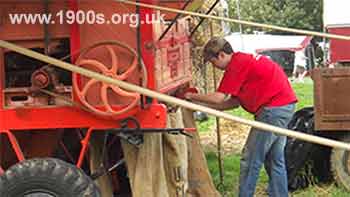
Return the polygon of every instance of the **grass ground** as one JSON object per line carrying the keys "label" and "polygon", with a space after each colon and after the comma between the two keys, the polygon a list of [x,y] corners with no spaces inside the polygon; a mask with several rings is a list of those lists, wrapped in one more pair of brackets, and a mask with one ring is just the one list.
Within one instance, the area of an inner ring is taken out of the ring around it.
{"label": "grass ground", "polygon": [[[223,184],[221,184],[216,153],[212,152],[207,152],[206,154],[208,165],[214,181],[218,189],[223,196],[234,197],[239,195],[237,195],[239,172],[239,167],[240,155],[231,154],[224,156],[223,160],[224,170],[224,175]],[[318,196],[325,197],[343,197],[350,196],[348,192],[334,185],[334,183],[330,183],[326,185],[314,185],[309,187],[304,190],[297,191],[291,194],[291,196],[300,197],[314,197]],[[304,83],[293,83],[293,88],[297,95],[299,101],[297,105],[297,110],[305,107],[313,105],[313,84],[311,79],[307,78]],[[267,196],[265,191],[268,181],[268,177],[263,169],[260,174],[260,177],[257,185],[256,196]],[[214,118],[210,117],[208,121],[198,124],[199,129],[201,133],[209,132],[213,131]],[[231,114],[250,119],[254,118],[242,109],[238,109],[236,110],[229,111]]]}
{"label": "grass ground", "polygon": [[[217,162],[217,158],[216,154],[211,152],[206,154],[209,168],[213,178],[214,182],[221,194],[225,197],[237,197],[238,185],[239,169],[240,155],[231,155],[225,156],[223,160],[224,166],[224,178],[223,183],[224,184],[220,185],[220,179],[218,167]],[[291,196],[296,197],[346,197],[350,196],[349,192],[345,191],[341,188],[337,187],[334,183],[327,183],[329,184],[318,185],[314,185],[307,188],[303,190],[299,190],[292,193]],[[264,196],[268,196],[265,191],[268,182],[268,178],[264,170],[262,170],[259,179],[256,190],[256,197]]]}

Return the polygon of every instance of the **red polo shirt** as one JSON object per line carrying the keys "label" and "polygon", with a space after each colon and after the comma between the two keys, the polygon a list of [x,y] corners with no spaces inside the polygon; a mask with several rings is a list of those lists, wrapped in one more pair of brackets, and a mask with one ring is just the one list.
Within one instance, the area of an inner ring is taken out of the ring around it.
{"label": "red polo shirt", "polygon": [[269,107],[276,106],[281,106],[297,102],[297,99],[285,73],[279,65],[268,58],[261,55],[253,56],[252,54],[248,54],[237,52],[232,55],[232,58],[226,69],[223,77],[219,86],[218,91],[238,98],[242,107],[248,112],[256,114],[261,107],[265,106]]}

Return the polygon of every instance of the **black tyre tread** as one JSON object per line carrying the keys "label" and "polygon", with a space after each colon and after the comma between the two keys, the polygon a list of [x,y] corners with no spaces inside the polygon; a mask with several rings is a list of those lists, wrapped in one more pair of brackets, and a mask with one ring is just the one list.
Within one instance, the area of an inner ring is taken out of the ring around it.
{"label": "black tyre tread", "polygon": [[[342,164],[342,159],[343,153],[344,155],[346,151],[342,149],[338,149],[334,148],[333,147],[330,160],[331,166],[331,172],[335,181],[338,186],[342,187],[348,191],[350,191],[350,172],[346,172],[343,165]],[[350,142],[350,135],[347,135],[340,139],[343,141],[346,142]]]}
{"label": "black tyre tread", "polygon": [[[288,185],[290,190],[293,191],[300,188],[304,188],[308,186],[308,182],[306,177],[300,175],[300,173],[304,168],[306,163],[310,158],[315,149],[315,145],[298,139],[287,137],[287,143],[285,148],[286,166],[288,174]],[[313,124],[313,120],[314,112],[313,107],[307,107],[298,111],[294,114],[292,119],[288,125],[289,129],[298,131],[304,133],[314,135]]]}
{"label": "black tyre tread", "polygon": [[0,178],[0,191],[1,197],[14,197],[14,194],[18,195],[21,190],[31,184],[35,184],[37,185],[42,183],[49,187],[50,184],[54,185],[53,189],[65,190],[63,192],[64,197],[100,197],[100,193],[99,190],[91,179],[80,169],[73,165],[58,159],[50,158],[39,158],[37,159],[31,159],[18,163],[7,170]]}

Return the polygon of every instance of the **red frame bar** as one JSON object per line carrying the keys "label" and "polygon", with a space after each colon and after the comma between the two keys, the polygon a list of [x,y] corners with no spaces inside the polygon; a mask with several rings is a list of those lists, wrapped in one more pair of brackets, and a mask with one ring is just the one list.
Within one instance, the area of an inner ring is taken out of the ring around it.
{"label": "red frame bar", "polygon": [[[119,128],[120,126],[118,120],[108,119],[103,118],[82,110],[75,107],[47,107],[45,108],[23,108],[4,110],[0,110],[0,130],[22,130],[41,129],[64,128],[88,128],[92,127],[96,129],[100,129]],[[144,109],[139,110],[139,112],[133,115],[140,123],[142,128],[162,128],[166,127],[166,107],[161,104],[152,104]],[[130,114],[125,114],[131,116],[134,111],[130,111]]]}
{"label": "red frame bar", "polygon": [[1,166],[0,164],[0,177],[3,173],[4,175],[4,171],[2,167]]}
{"label": "red frame bar", "polygon": [[[78,56],[78,53],[77,53],[80,49],[80,31],[79,26],[77,23],[73,23],[70,27],[70,46],[71,60],[74,64]],[[75,12],[78,11],[78,4],[77,0],[69,0],[69,8]]]}
{"label": "red frame bar", "polygon": [[[90,113],[74,107],[53,107],[51,108],[32,108],[22,109],[0,110],[0,135],[3,133],[7,135],[11,145],[19,161],[23,161],[25,158],[16,138],[11,132],[10,130],[22,130],[18,132],[24,132],[27,130],[37,129],[68,128],[89,128],[87,134],[81,142],[82,148],[76,165],[81,168],[86,152],[87,152],[91,135],[94,129],[99,130],[114,128],[120,128],[120,124],[117,120],[105,119],[96,116]],[[161,104],[151,104],[150,106],[139,111],[134,117],[139,121],[142,128],[166,128],[166,107]],[[4,170],[0,165],[0,175]]]}
{"label": "red frame bar", "polygon": [[11,144],[16,155],[18,160],[21,161],[25,160],[24,154],[23,153],[21,149],[15,136],[8,130],[0,130],[0,136],[3,133],[7,135],[10,143],[11,143]]}
{"label": "red frame bar", "polygon": [[[152,44],[153,42],[153,26],[145,23],[140,25],[141,37],[141,49],[142,57],[146,66],[148,73],[148,83],[147,87],[151,89],[155,89],[155,78],[154,73],[155,71],[154,66],[155,60],[153,50],[152,48],[147,48],[147,44]],[[140,7],[140,21],[146,21],[146,19],[147,15],[151,15],[155,11],[153,9],[142,7]],[[156,0],[145,0],[144,3],[155,4],[156,4]]]}
{"label": "red frame bar", "polygon": [[[0,48],[0,95],[1,93],[0,98],[0,110],[3,109],[4,103],[4,96],[3,92],[4,86],[5,80],[4,82],[5,78],[4,57],[4,49],[2,48]],[[0,127],[1,129],[1,124],[2,120],[0,123]]]}
{"label": "red frame bar", "polygon": [[89,145],[89,141],[91,137],[92,131],[93,133],[93,128],[89,128],[86,134],[86,135],[82,141],[81,139],[81,144],[82,146],[81,151],[79,155],[79,158],[77,163],[77,167],[80,168],[81,168],[83,161],[85,155]]}

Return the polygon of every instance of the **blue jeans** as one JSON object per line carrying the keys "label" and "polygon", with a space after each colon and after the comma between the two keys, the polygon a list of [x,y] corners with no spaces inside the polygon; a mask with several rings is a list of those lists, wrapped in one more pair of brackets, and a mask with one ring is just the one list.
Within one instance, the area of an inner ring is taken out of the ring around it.
{"label": "blue jeans", "polygon": [[[260,170],[263,164],[269,177],[269,183],[268,190],[269,196],[276,197],[288,197],[288,189],[287,174],[285,165],[284,150],[286,143],[286,137],[269,132],[254,128],[252,128],[250,132],[242,153],[240,164],[239,197],[253,197]],[[258,121],[284,128],[286,128],[293,115],[295,104],[291,104],[279,107],[264,107],[255,119]]]}

